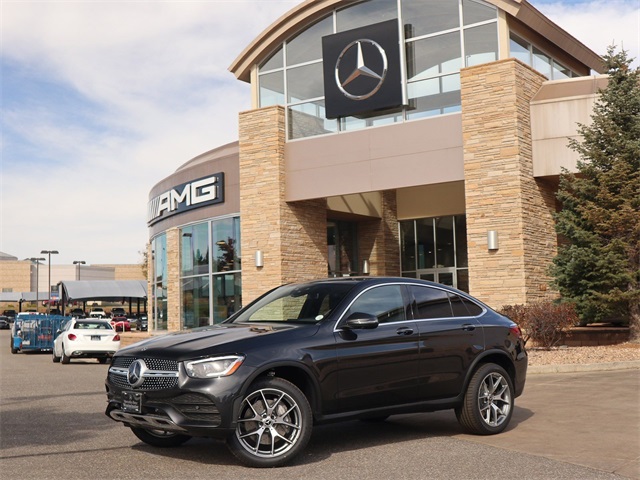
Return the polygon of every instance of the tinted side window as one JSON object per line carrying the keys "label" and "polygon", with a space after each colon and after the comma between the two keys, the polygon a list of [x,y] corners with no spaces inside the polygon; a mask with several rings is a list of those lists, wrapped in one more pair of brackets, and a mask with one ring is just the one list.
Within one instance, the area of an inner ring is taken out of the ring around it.
{"label": "tinted side window", "polygon": [[454,317],[463,317],[470,316],[469,310],[467,308],[462,297],[452,293],[449,293],[452,308]]}
{"label": "tinted side window", "polygon": [[414,300],[414,315],[416,319],[448,318],[452,317],[452,312],[448,296],[446,291],[428,287],[413,285],[409,287]]}
{"label": "tinted side window", "polygon": [[347,311],[344,318],[349,318],[352,314],[357,312],[375,315],[380,323],[386,323],[406,320],[406,312],[403,299],[401,285],[384,285],[386,286],[375,287],[365,292],[357,298]]}
{"label": "tinted side window", "polygon": [[483,310],[480,306],[473,302],[466,299],[462,298],[462,300],[468,311],[471,316],[477,316],[481,314],[482,314]]}

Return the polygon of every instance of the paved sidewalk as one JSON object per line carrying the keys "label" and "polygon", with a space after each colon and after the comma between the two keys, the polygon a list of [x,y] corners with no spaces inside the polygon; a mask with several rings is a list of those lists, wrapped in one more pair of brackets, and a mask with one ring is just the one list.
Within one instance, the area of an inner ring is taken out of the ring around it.
{"label": "paved sidewalk", "polygon": [[583,364],[540,365],[529,365],[527,374],[530,375],[540,374],[561,373],[588,372],[608,371],[627,370],[635,369],[636,370],[640,370],[640,361],[636,360],[634,361],[612,362],[605,363]]}

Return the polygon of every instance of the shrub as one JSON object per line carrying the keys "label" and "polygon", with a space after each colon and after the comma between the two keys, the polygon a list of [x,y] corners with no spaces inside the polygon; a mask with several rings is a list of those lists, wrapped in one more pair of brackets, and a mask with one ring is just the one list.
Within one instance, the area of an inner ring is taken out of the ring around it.
{"label": "shrub", "polygon": [[525,305],[508,305],[502,308],[501,313],[506,315],[519,325],[523,331],[525,341],[532,339],[537,345],[546,349],[550,349],[558,344],[562,338],[562,333],[579,322],[579,318],[573,305],[568,303],[556,303],[547,301]]}

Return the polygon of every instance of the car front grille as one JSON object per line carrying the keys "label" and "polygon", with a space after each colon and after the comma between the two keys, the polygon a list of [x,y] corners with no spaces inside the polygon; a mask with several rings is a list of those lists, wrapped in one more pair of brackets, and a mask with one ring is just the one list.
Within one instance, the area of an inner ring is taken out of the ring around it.
{"label": "car front grille", "polygon": [[[145,377],[142,384],[134,389],[140,391],[162,390],[175,388],[178,384],[178,361],[153,358],[142,358],[148,370],[153,372],[153,376]],[[113,359],[108,375],[108,379],[111,384],[121,389],[133,389],[132,385],[129,383],[127,373],[130,366],[138,357],[115,356]]]}

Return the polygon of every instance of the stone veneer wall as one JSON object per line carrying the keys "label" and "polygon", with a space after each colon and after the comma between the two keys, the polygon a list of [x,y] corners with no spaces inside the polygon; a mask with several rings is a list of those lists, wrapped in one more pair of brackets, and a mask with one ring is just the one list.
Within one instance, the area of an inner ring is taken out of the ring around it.
{"label": "stone veneer wall", "polygon": [[[0,263],[0,291],[23,292],[27,292],[31,291],[31,261],[2,260]],[[13,304],[16,310],[18,310],[18,302],[4,302]],[[40,274],[48,265],[41,265]],[[46,283],[40,286],[40,290],[43,286],[46,293]],[[35,284],[34,289],[35,292]]]}
{"label": "stone veneer wall", "polygon": [[179,228],[172,228],[166,231],[167,277],[167,331],[179,331],[181,327],[180,311],[181,307],[180,270],[180,257]]}
{"label": "stone veneer wall", "polygon": [[[552,188],[533,178],[532,147],[530,117],[530,100],[546,79],[526,65],[514,59],[500,61],[467,68],[461,71],[462,111],[466,213],[469,258],[470,292],[496,309],[507,304],[526,303],[553,295],[547,288],[549,279],[545,271],[556,253],[557,241],[552,218],[555,207]],[[487,250],[487,234],[488,230],[497,230],[499,237],[499,249],[494,251]]]}
{"label": "stone veneer wall", "polygon": [[[244,305],[269,289],[284,283],[326,277],[328,257],[326,242],[326,199],[289,203],[285,202],[285,112],[282,106],[273,106],[240,113],[239,120],[241,248],[242,254],[242,292]],[[255,264],[255,253],[259,250],[263,252],[264,266],[259,268]]]}
{"label": "stone veneer wall", "polygon": [[359,257],[361,264],[357,270],[362,270],[362,261],[368,259],[370,263],[370,275],[400,276],[399,235],[397,213],[396,190],[382,192],[382,218],[358,223],[358,231]]}

